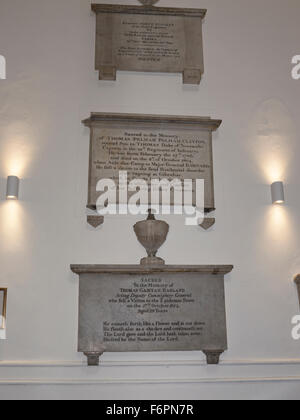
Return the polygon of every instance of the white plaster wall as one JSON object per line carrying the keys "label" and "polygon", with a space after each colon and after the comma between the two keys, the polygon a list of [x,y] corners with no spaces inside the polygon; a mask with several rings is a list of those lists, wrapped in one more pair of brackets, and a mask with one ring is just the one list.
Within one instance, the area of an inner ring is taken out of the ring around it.
{"label": "white plaster wall", "polygon": [[[0,0],[0,53],[7,59],[7,80],[0,80],[0,285],[8,288],[8,339],[0,342],[0,398],[250,398],[298,398],[300,394],[300,343],[291,339],[291,318],[300,311],[293,276],[300,271],[300,187],[298,158],[300,154],[299,131],[300,82],[291,78],[291,58],[300,52],[299,0],[184,0],[184,6],[208,8],[204,29],[205,75],[200,87],[183,86],[181,75],[118,73],[117,82],[100,82],[94,68],[95,17],[90,10],[90,0]],[[234,264],[235,269],[226,279],[229,350],[223,356],[220,367],[208,367],[203,364],[204,356],[198,353],[130,354],[104,354],[102,367],[86,369],[83,355],[76,353],[78,279],[69,270],[70,263],[137,263],[144,253],[135,238],[132,228],[136,217],[108,217],[103,227],[96,231],[85,223],[86,210],[89,131],[81,125],[81,120],[89,116],[91,111],[101,111],[209,116],[223,119],[223,125],[214,137],[215,190],[217,209],[217,223],[211,231],[205,232],[197,228],[186,228],[181,217],[167,217],[171,227],[169,238],[160,253],[169,263],[198,264]],[[20,202],[5,202],[6,178],[10,173],[22,177]],[[286,185],[286,206],[271,207],[269,183],[282,178]],[[161,0],[161,6],[183,6],[181,0]]]}

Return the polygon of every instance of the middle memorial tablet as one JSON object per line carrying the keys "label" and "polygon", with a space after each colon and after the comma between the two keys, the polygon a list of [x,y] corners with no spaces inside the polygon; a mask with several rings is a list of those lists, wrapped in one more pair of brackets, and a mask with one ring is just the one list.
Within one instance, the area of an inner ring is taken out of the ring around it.
{"label": "middle memorial tablet", "polygon": [[[152,182],[166,180],[171,181],[178,180],[170,196],[170,206],[178,205],[175,192],[179,180],[182,184],[182,191],[184,191],[184,182],[190,181],[191,189],[192,205],[196,207],[196,180],[204,180],[204,208],[206,213],[215,210],[213,169],[212,134],[221,124],[222,120],[214,120],[208,117],[164,116],[124,114],[92,113],[90,118],[82,122],[91,129],[89,168],[88,203],[87,207],[95,211],[97,207],[97,202],[101,194],[98,182],[102,180],[112,180],[116,186],[116,204],[128,204],[129,199],[137,192],[129,190],[122,194],[121,184],[125,179],[126,187],[134,180],[144,180],[150,198]],[[161,194],[155,198],[152,194],[151,205],[163,205]]]}

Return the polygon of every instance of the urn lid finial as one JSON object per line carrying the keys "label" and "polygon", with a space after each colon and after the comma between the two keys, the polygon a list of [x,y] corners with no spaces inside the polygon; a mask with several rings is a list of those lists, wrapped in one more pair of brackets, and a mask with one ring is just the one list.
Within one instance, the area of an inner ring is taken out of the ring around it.
{"label": "urn lid finial", "polygon": [[148,216],[147,220],[156,220],[155,218],[155,214],[153,213],[151,208],[149,208],[148,211]]}

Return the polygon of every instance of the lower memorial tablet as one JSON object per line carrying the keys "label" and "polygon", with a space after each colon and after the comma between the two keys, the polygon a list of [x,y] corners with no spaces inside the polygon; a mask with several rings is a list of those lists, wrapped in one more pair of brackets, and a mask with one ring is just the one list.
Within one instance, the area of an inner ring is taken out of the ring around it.
{"label": "lower memorial tablet", "polygon": [[224,275],[232,270],[233,266],[164,266],[157,268],[134,266],[72,266],[72,271],[80,275],[79,339],[78,350],[87,355],[89,365],[97,365],[102,352],[169,351],[203,351],[206,355],[209,364],[218,364],[220,355],[227,349],[227,339],[224,285]]}

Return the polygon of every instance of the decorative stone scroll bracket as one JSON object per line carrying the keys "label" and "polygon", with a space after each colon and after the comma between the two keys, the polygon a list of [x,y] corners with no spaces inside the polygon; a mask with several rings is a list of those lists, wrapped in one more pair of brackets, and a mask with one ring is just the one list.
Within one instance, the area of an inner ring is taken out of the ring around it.
{"label": "decorative stone scroll bracket", "polygon": [[183,84],[200,85],[202,77],[203,72],[199,69],[185,68],[183,72]]}
{"label": "decorative stone scroll bracket", "polygon": [[222,353],[224,353],[225,350],[203,350],[203,352],[206,356],[208,366],[209,365],[218,365],[220,361],[220,357]]}
{"label": "decorative stone scroll bracket", "polygon": [[91,216],[87,216],[87,223],[91,226],[96,229],[104,223],[104,217],[102,216],[93,215]]}
{"label": "decorative stone scroll bracket", "polygon": [[300,274],[298,274],[294,279],[295,284],[297,285],[299,300],[299,305],[300,303]]}
{"label": "decorative stone scroll bracket", "polygon": [[99,80],[110,81],[116,81],[117,79],[117,70],[116,66],[110,65],[100,65],[99,68]]}
{"label": "decorative stone scroll bracket", "polygon": [[208,230],[209,229],[215,224],[216,220],[215,218],[205,218],[201,224],[199,226],[205,230]]}
{"label": "decorative stone scroll bracket", "polygon": [[104,352],[84,352],[84,355],[87,357],[88,361],[88,366],[93,367],[91,366],[97,367],[95,366],[99,366],[100,360],[100,358]]}

